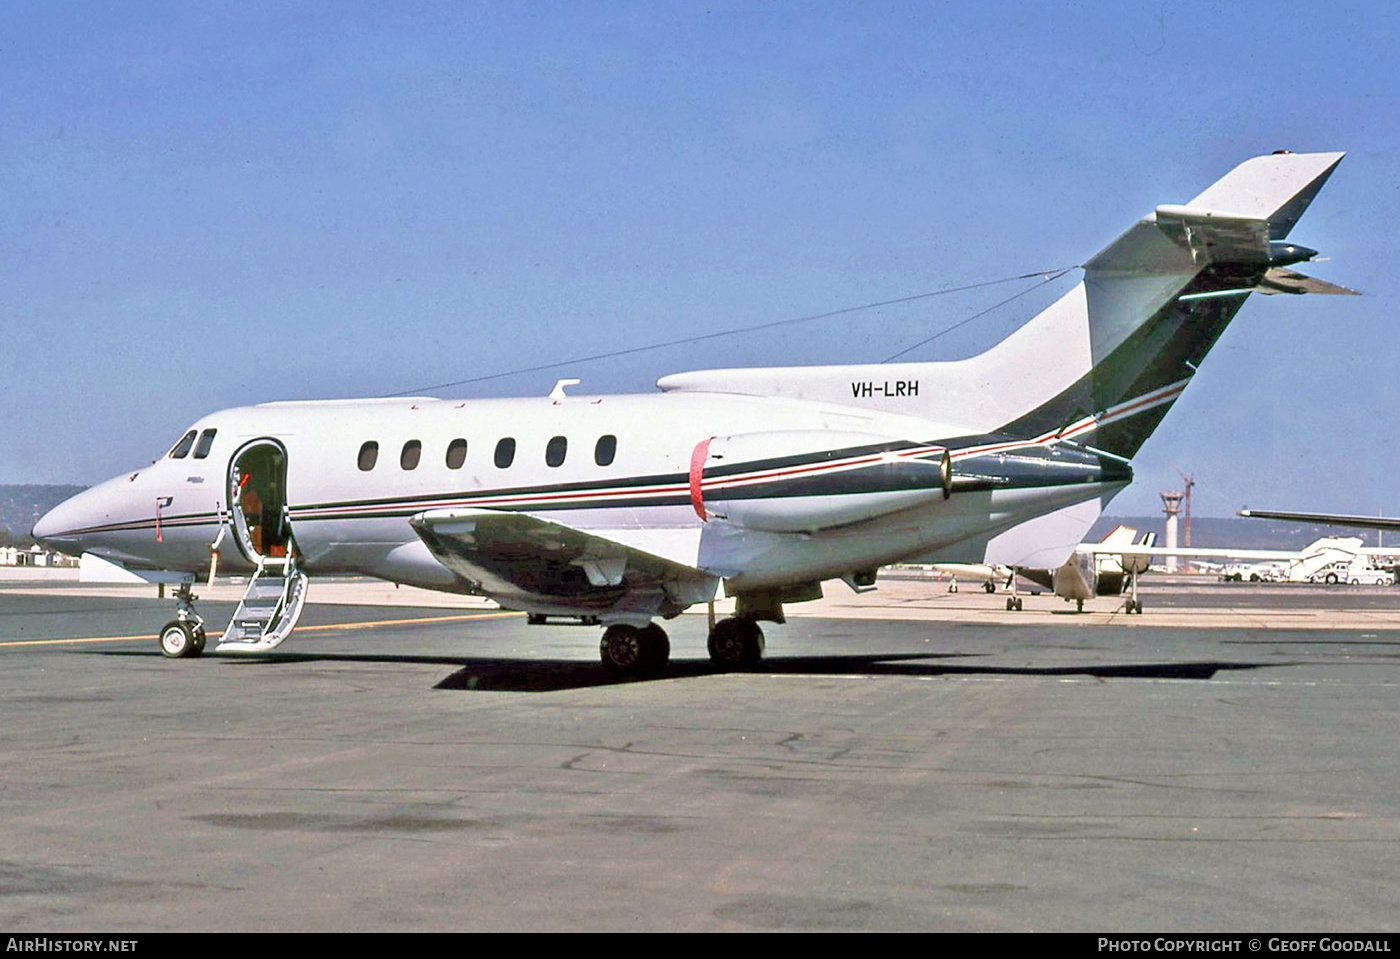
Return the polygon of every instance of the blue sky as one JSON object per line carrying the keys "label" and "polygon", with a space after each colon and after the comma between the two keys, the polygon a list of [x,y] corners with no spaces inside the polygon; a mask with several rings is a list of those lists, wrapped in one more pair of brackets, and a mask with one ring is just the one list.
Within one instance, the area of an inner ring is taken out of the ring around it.
{"label": "blue sky", "polygon": [[[1185,202],[1239,161],[1278,148],[1350,152],[1293,237],[1332,258],[1308,271],[1366,292],[1367,297],[1252,297],[1137,462],[1138,481],[1114,503],[1114,513],[1159,512],[1158,490],[1180,486],[1174,464],[1195,476],[1198,515],[1227,515],[1243,505],[1400,513],[1400,411],[1394,225],[1400,212],[1400,70],[1393,61],[1400,9],[1389,3],[1050,3],[958,5],[919,3],[9,3],[0,7],[0,156],[6,188],[0,232],[0,482],[94,482],[154,459],[200,414],[260,400],[379,395],[1082,262],[1160,202]],[[582,377],[581,392],[643,391],[664,373],[716,366],[877,361],[1008,296],[1013,285],[441,391],[456,396],[544,394],[559,375]],[[989,346],[1031,315],[1064,287],[1041,290],[939,339],[909,358],[957,358]]]}

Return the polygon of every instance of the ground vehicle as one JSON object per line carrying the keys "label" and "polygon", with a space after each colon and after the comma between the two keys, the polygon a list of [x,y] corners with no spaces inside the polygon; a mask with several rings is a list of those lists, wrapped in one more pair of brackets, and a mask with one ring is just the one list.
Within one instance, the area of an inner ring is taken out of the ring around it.
{"label": "ground vehicle", "polygon": [[1351,562],[1339,561],[1330,564],[1309,577],[1309,582],[1331,585],[1344,584],[1389,586],[1395,583],[1394,573],[1390,570],[1370,566],[1359,559]]}

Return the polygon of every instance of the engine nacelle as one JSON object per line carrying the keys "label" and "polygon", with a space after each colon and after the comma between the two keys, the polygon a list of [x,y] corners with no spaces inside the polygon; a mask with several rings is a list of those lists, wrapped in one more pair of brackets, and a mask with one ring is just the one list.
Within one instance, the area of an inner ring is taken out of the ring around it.
{"label": "engine nacelle", "polygon": [[713,438],[698,443],[693,452],[690,473],[691,502],[701,519],[720,518],[745,528],[773,532],[809,532],[843,526],[948,498],[952,488],[951,460],[946,448],[866,433],[812,430],[760,432]]}

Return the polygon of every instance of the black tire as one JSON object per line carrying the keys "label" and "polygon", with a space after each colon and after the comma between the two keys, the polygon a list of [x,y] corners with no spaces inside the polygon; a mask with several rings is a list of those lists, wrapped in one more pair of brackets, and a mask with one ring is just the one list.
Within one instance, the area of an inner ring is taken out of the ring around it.
{"label": "black tire", "polygon": [[646,642],[641,629],[625,624],[614,624],[605,629],[600,642],[600,656],[602,664],[607,671],[617,676],[630,676],[637,675],[645,671],[647,662],[646,651]]}
{"label": "black tire", "polygon": [[644,655],[646,663],[646,672],[657,672],[665,668],[669,660],[671,648],[668,635],[662,627],[655,623],[651,623],[640,631],[644,645]]}
{"label": "black tire", "polygon": [[989,594],[992,594],[996,592],[996,584],[990,581],[984,582],[984,591]]}
{"label": "black tire", "polygon": [[163,655],[168,658],[188,658],[197,657],[203,650],[202,638],[196,640],[196,628],[187,622],[175,620],[163,627],[158,637],[159,646]]}
{"label": "black tire", "polygon": [[653,623],[640,628],[624,624],[614,624],[604,631],[600,644],[600,657],[605,670],[619,676],[639,676],[652,674],[662,669],[669,660],[670,648],[669,638],[663,628]]}
{"label": "black tire", "polygon": [[1325,578],[1324,581],[1326,585],[1336,585],[1338,582],[1338,576],[1334,573],[1328,573]]}
{"label": "black tire", "polygon": [[707,644],[710,657],[715,664],[726,669],[751,669],[761,662],[764,647],[764,635],[756,621],[746,618],[732,617],[719,621],[711,633]]}

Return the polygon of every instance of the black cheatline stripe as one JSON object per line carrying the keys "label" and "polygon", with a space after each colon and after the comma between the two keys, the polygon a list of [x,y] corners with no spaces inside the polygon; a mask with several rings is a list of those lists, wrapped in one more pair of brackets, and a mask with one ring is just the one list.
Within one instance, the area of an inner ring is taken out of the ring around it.
{"label": "black cheatline stripe", "polygon": [[681,472],[674,473],[570,483],[562,483],[528,487],[510,487],[487,490],[460,490],[408,496],[374,498],[303,504],[293,507],[294,510],[351,509],[360,506],[375,506],[423,504],[441,500],[457,501],[467,498],[517,498],[527,496],[578,493],[615,489],[624,490],[647,486],[666,487],[688,487],[688,474]]}
{"label": "black cheatline stripe", "polygon": [[[689,489],[689,473],[673,473],[533,486],[467,491],[463,490],[406,496],[358,499],[301,504],[292,508],[300,511],[323,510],[345,511],[361,507],[379,507],[487,498],[511,499],[578,494],[604,490],[628,491],[643,487],[662,487],[656,495],[663,495],[666,487]],[[823,462],[830,459],[844,459],[879,453],[943,445],[933,442],[890,441],[886,443],[759,460],[751,460],[729,466],[706,468],[705,479]]]}
{"label": "black cheatline stripe", "polygon": [[[153,516],[144,518],[63,531],[53,535],[60,537],[106,532],[136,531],[144,529],[154,529],[157,519]],[[162,516],[159,524],[162,529],[169,527],[187,527],[214,524],[218,519],[218,513],[203,513],[169,518]]]}

